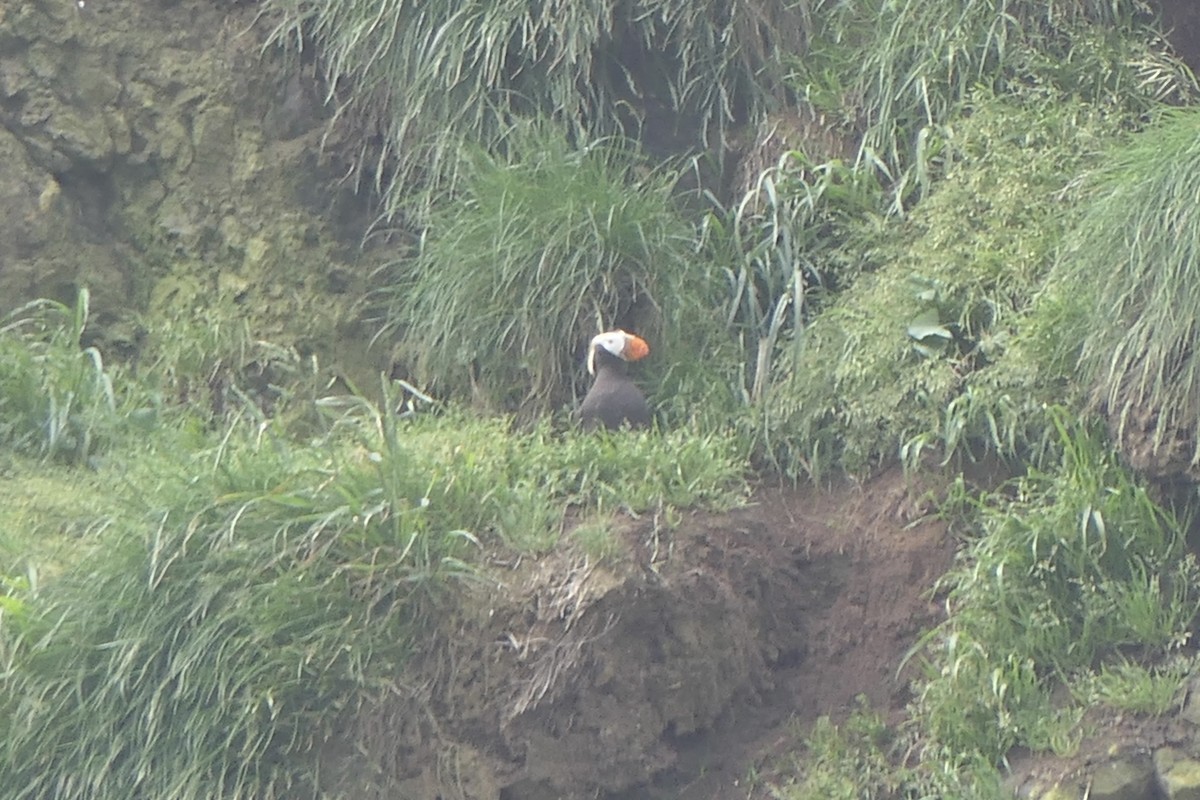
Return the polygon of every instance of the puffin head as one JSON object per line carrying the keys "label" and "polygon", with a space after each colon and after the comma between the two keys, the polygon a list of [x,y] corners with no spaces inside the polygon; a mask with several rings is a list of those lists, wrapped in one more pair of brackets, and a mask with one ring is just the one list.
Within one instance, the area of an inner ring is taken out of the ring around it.
{"label": "puffin head", "polygon": [[649,354],[649,346],[644,340],[633,334],[618,329],[601,333],[593,337],[589,345],[587,360],[587,367],[589,374],[596,375],[595,361],[597,348],[603,348],[606,352],[627,362],[639,360]]}

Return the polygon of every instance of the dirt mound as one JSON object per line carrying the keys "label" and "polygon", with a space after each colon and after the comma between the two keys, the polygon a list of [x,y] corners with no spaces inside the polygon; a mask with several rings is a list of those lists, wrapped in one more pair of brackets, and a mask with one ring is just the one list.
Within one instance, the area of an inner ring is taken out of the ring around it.
{"label": "dirt mound", "polygon": [[915,637],[940,619],[927,591],[950,564],[954,550],[941,523],[917,520],[919,494],[898,474],[888,474],[867,483],[836,489],[762,490],[743,508],[721,515],[690,514],[669,528],[653,517],[627,520],[621,533],[632,555],[617,566],[598,565],[568,548],[544,559],[495,565],[499,584],[479,588],[444,621],[439,635],[404,672],[411,683],[397,686],[388,701],[355,716],[360,753],[329,755],[331,781],[357,796],[433,798],[580,798],[665,795],[690,798],[746,797],[746,790],[735,788],[754,756],[790,723],[845,710],[860,693],[880,708],[904,702],[904,684],[895,671]]}

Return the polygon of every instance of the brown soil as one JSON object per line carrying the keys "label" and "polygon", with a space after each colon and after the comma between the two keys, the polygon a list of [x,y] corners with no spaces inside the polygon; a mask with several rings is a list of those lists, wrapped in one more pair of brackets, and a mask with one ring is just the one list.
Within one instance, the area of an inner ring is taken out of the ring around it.
{"label": "brown soil", "polygon": [[921,491],[892,471],[866,483],[827,491],[813,488],[760,490],[745,507],[723,514],[688,514],[669,526],[653,516],[622,520],[619,533],[632,557],[600,566],[571,546],[539,560],[495,564],[497,583],[474,591],[472,601],[446,617],[441,634],[418,659],[421,682],[396,688],[392,699],[356,717],[357,754],[331,754],[331,780],[360,797],[467,798],[507,799],[677,797],[699,800],[747,797],[746,776],[764,752],[792,747],[799,732],[820,715],[842,716],[861,694],[877,709],[900,708],[906,700],[906,679],[896,673],[913,642],[942,618],[929,590],[951,564],[954,549],[942,523],[920,516]]}

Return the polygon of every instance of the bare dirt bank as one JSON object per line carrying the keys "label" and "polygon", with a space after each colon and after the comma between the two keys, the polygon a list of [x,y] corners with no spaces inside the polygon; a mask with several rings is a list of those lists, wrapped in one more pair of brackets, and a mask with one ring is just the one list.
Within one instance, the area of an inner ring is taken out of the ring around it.
{"label": "bare dirt bank", "polygon": [[722,515],[688,514],[669,529],[650,516],[626,521],[621,532],[629,553],[617,566],[595,564],[570,548],[535,561],[493,564],[498,584],[476,587],[468,602],[448,617],[386,702],[355,716],[356,733],[371,744],[365,753],[329,753],[331,781],[359,796],[432,798],[569,798],[670,796],[696,798],[747,797],[741,785],[756,755],[799,723],[847,710],[859,694],[881,709],[905,702],[905,683],[896,670],[915,639],[941,618],[928,592],[953,559],[953,546],[940,521],[918,518],[917,497],[900,474],[890,473],[868,482],[827,491],[812,488],[759,490],[749,505]]}

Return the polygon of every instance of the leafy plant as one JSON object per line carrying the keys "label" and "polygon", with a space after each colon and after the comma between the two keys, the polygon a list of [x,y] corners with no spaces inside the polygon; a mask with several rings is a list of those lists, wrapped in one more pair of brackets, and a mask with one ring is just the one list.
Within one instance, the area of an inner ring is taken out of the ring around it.
{"label": "leafy plant", "polygon": [[753,186],[733,209],[725,209],[711,192],[708,196],[714,207],[701,224],[705,247],[713,249],[716,259],[723,264],[729,291],[726,312],[726,326],[739,338],[748,357],[746,385],[741,386],[745,403],[761,406],[768,390],[773,361],[781,342],[790,339],[795,347],[802,342],[805,323],[820,305],[819,297],[826,297],[850,284],[863,267],[861,256],[854,264],[853,245],[866,238],[858,230],[877,220],[884,204],[884,191],[873,173],[835,160],[815,165],[802,152],[788,152],[778,164],[762,172]]}

